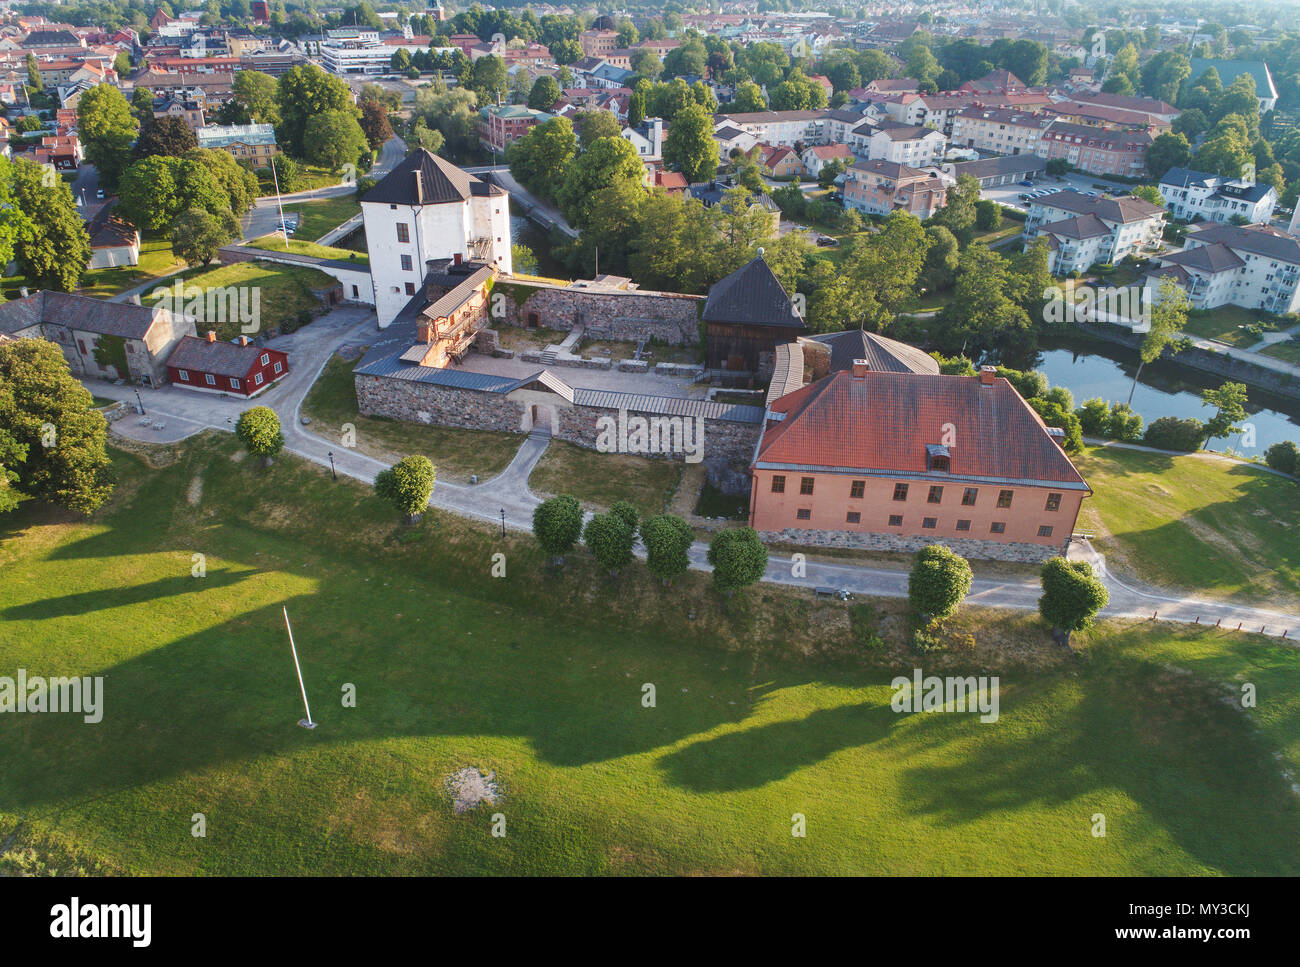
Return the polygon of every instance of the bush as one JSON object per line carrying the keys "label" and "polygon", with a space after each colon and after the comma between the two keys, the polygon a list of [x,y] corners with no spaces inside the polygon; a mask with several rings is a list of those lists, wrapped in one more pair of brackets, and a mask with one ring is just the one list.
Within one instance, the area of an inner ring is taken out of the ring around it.
{"label": "bush", "polygon": [[614,575],[631,561],[635,535],[634,529],[629,526],[625,517],[611,511],[606,514],[593,516],[583,531],[583,540],[597,562]]}
{"label": "bush", "polygon": [[684,519],[671,514],[662,514],[647,519],[640,525],[640,535],[647,551],[647,565],[650,572],[666,584],[674,577],[686,572],[689,566],[688,551],[694,537],[691,527]]}
{"label": "bush", "polygon": [[1146,445],[1159,449],[1189,452],[1199,450],[1206,438],[1205,424],[1197,418],[1162,417],[1154,421],[1148,426],[1142,439]]}
{"label": "bush", "polygon": [[918,552],[909,580],[909,602],[916,611],[928,619],[941,619],[952,615],[970,589],[973,575],[970,565],[964,558],[942,545],[931,545]]}
{"label": "bush", "polygon": [[627,526],[629,530],[635,534],[640,523],[640,517],[638,509],[631,502],[624,500],[613,502],[610,508],[610,514],[622,520]]}
{"label": "bush", "polygon": [[264,465],[269,466],[273,457],[283,448],[285,442],[278,417],[274,410],[264,406],[257,406],[243,412],[236,423],[235,430],[237,437],[249,453],[262,458]]}
{"label": "bush", "polygon": [[539,544],[551,557],[554,562],[562,563],[564,554],[574,545],[582,532],[583,516],[580,503],[571,495],[560,495],[545,500],[535,509],[533,517],[533,533]]}
{"label": "bush", "polygon": [[1088,436],[1097,437],[1109,436],[1111,412],[1108,402],[1099,398],[1093,398],[1088,400],[1076,411],[1080,421],[1082,433]]}
{"label": "bush", "polygon": [[1293,441],[1284,441],[1272,445],[1266,452],[1265,460],[1267,465],[1271,468],[1292,476],[1300,475],[1300,448]]}
{"label": "bush", "polygon": [[1135,442],[1142,438],[1143,419],[1126,404],[1118,404],[1111,410],[1106,434],[1112,439],[1124,442]]}
{"label": "bush", "polygon": [[1021,371],[1002,366],[997,366],[996,373],[998,377],[1007,379],[1016,389],[1019,394],[1026,400],[1044,396],[1048,390],[1049,382],[1045,374],[1038,371]]}
{"label": "bush", "polygon": [[747,527],[727,528],[715,535],[709,547],[708,562],[713,568],[713,581],[716,588],[728,595],[759,580],[765,571],[768,556],[767,550],[759,539],[756,531]]}
{"label": "bush", "polygon": [[377,496],[394,504],[412,522],[418,521],[432,494],[436,478],[436,468],[426,456],[414,455],[404,458],[392,467],[380,472],[376,477],[374,486]]}
{"label": "bush", "polygon": [[879,633],[879,617],[871,604],[861,603],[852,605],[849,610],[851,626],[853,634],[858,643],[867,651],[883,651],[886,643]]}
{"label": "bush", "polygon": [[1044,563],[1041,573],[1043,594],[1039,600],[1039,613],[1052,627],[1055,635],[1067,645],[1071,633],[1088,627],[1098,611],[1108,603],[1109,597],[1105,585],[1094,575],[1088,561],[1071,562],[1062,557],[1055,557]]}

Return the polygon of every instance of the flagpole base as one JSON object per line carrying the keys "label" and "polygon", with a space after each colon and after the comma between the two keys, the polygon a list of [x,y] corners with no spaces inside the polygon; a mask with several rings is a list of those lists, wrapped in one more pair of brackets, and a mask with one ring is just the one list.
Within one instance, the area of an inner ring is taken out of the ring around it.
{"label": "flagpole base", "polygon": [[303,719],[298,722],[299,726],[309,730],[316,728],[316,723],[312,722],[307,719]]}

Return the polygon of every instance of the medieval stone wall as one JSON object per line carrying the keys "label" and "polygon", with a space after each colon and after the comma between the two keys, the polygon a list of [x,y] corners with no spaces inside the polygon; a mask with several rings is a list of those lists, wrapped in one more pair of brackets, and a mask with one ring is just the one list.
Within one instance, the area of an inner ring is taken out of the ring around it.
{"label": "medieval stone wall", "polygon": [[404,421],[470,429],[520,432],[523,419],[523,406],[498,394],[463,390],[419,382],[358,374],[354,378],[359,411],[365,416],[381,416]]}
{"label": "medieval stone wall", "polygon": [[[761,425],[709,419],[704,419],[702,433],[702,459],[709,462],[717,461],[748,466],[757,443]],[[559,411],[559,438],[589,449],[596,449],[600,433],[598,422],[603,416],[619,420],[619,410],[599,407],[576,406]],[[663,419],[663,415],[628,410],[625,418],[642,417],[648,420]],[[663,454],[647,453],[638,455],[684,460],[685,454]],[[679,417],[683,421],[694,418]]]}
{"label": "medieval stone wall", "polygon": [[492,314],[495,325],[529,326],[530,316],[537,316],[534,325],[544,328],[566,330],[582,324],[586,338],[608,340],[635,340],[643,337],[652,338],[669,345],[689,345],[699,342],[699,320],[704,296],[636,290],[602,291],[519,281],[506,277],[494,285]]}

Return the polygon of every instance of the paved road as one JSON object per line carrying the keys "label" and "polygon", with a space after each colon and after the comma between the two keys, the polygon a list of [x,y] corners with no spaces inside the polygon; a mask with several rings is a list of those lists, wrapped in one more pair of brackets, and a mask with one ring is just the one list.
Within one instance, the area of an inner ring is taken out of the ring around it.
{"label": "paved road", "polygon": [[[336,349],[344,344],[367,342],[375,332],[373,311],[357,307],[338,308],[302,330],[267,343],[291,353],[292,372],[254,402],[274,408],[281,419],[287,450],[328,468],[331,452],[338,472],[370,484],[385,464],[320,436],[300,423],[301,402]],[[1112,574],[1103,558],[1085,541],[1071,547],[1070,558],[1089,560],[1108,586],[1111,601],[1104,614],[1206,623],[1277,635],[1300,636],[1300,613],[1241,607],[1136,588]],[[507,528],[530,532],[532,511],[541,501],[527,487],[528,478],[550,440],[529,436],[507,468],[496,477],[476,485],[439,482],[430,504],[458,515],[500,524],[503,511]],[[114,424],[114,432],[152,442],[173,442],[209,428],[230,431],[238,414],[251,405],[246,401],[168,387],[140,391],[150,416],[167,424],[162,433],[140,424],[133,414]],[[843,588],[863,596],[906,597],[908,572],[848,563],[806,562],[797,578],[790,556],[772,555],[763,580],[795,586]],[[1034,612],[1041,590],[1036,579],[977,578],[967,600],[980,605]],[[135,402],[135,389],[89,380],[86,385],[99,396]],[[689,551],[692,568],[708,571],[706,544],[696,542]]]}

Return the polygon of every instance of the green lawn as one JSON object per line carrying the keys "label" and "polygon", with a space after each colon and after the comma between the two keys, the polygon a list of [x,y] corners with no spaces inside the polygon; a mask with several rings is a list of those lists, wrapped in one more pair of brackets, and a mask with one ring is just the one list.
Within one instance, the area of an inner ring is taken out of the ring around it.
{"label": "green lawn", "polygon": [[360,203],[354,194],[312,201],[283,204],[285,214],[298,213],[301,217],[295,235],[305,240],[316,240],[356,215],[360,212]]}
{"label": "green lawn", "polygon": [[[368,254],[291,238],[288,243],[288,249],[290,253],[319,258],[355,262],[360,267],[369,268]],[[273,233],[244,243],[249,247],[281,253],[286,251],[284,235],[278,233]]]}
{"label": "green lawn", "polygon": [[1078,528],[1096,534],[1098,548],[1106,554],[1113,569],[1151,585],[1185,589],[1203,597],[1224,597],[1292,611],[1300,607],[1300,486],[1254,466],[1192,456],[1172,456],[1115,448],[1088,447],[1075,463],[1096,494],[1085,500]]}
{"label": "green lawn", "polygon": [[1215,339],[1245,349],[1259,341],[1259,336],[1252,334],[1244,327],[1268,319],[1266,314],[1232,305],[1227,305],[1208,310],[1191,310],[1183,330],[1188,334],[1205,338]]}
{"label": "green lawn", "polygon": [[[336,186],[341,182],[341,174],[323,167],[299,162],[298,165],[301,176],[298,183],[293,186],[293,193]],[[262,197],[274,197],[276,189],[271,169],[267,166],[256,170]],[[282,193],[289,193],[284,185],[280,186]]]}
{"label": "green lawn", "polygon": [[[695,574],[664,590],[637,564],[615,581],[575,550],[563,574],[549,575],[532,543],[434,513],[412,530],[364,487],[283,455],[269,471],[236,455],[232,439],[211,435],[177,451],[173,464],[150,472],[138,458],[116,454],[120,484],[113,502],[91,523],[67,522],[30,502],[0,520],[0,667],[41,675],[103,675],[104,721],[93,726],[70,714],[9,715],[0,749],[0,837],[23,828],[0,870],[8,873],[29,850],[63,868],[162,874],[814,874],[1297,875],[1300,871],[1300,807],[1279,772],[1298,763],[1300,652],[1273,641],[1203,628],[1111,623],[1077,640],[1082,657],[1066,657],[1033,617],[971,611],[964,617],[977,642],[970,656],[891,653],[875,664],[860,659],[845,605],[767,586],[721,599]],[[1000,675],[1000,719],[985,726],[973,714],[902,715],[891,712],[889,680],[921,663],[927,672]],[[465,766],[494,772],[504,797],[499,804],[456,816],[441,787],[445,776]],[[318,730],[306,732],[280,608],[287,605]],[[1222,701],[1239,677],[1259,685],[1260,709],[1243,712]],[[506,553],[507,576],[489,578],[490,554]],[[490,835],[491,813],[506,815],[507,837]],[[190,835],[193,813],[207,817],[207,838]],[[792,814],[806,816],[807,838],[791,837]],[[656,708],[640,705],[645,682],[657,685]],[[1090,835],[1093,814],[1106,815],[1106,838]],[[191,577],[195,553],[205,554],[206,577]],[[357,687],[354,709],[339,702],[347,683]]]}
{"label": "green lawn", "polygon": [[676,490],[682,474],[682,464],[674,461],[624,454],[602,453],[559,440],[553,440],[529,478],[529,489],[543,495],[572,494],[591,509],[607,507],[619,499],[629,499],[645,516],[662,513]]}
{"label": "green lawn", "polygon": [[1300,338],[1293,337],[1288,340],[1272,344],[1259,350],[1260,354],[1265,355],[1298,365],[1300,365]]}
{"label": "green lawn", "polygon": [[481,482],[501,472],[515,455],[524,439],[524,434],[446,428],[364,416],[358,413],[352,370],[356,364],[334,356],[328,363],[303,403],[302,413],[313,420],[312,431],[332,439],[343,440],[343,424],[350,423],[355,428],[355,448],[377,459],[395,462],[406,455],[423,454],[434,463],[440,479],[467,482],[471,474],[477,474]]}
{"label": "green lawn", "polygon": [[[243,289],[249,291],[243,304],[251,310],[253,292],[257,294],[260,325],[258,330],[263,332],[286,325],[297,326],[302,312],[320,312],[322,302],[317,293],[333,288],[338,284],[335,279],[315,269],[268,262],[250,261],[213,268],[204,267],[187,270],[177,277],[187,287]],[[216,330],[218,339],[232,339],[242,332],[242,324],[238,318],[229,318],[230,312],[222,312],[226,318],[209,321],[200,318],[197,324],[201,332],[206,327]]]}
{"label": "green lawn", "polygon": [[78,293],[99,298],[109,298],[135,287],[153,278],[158,278],[184,267],[184,262],[173,254],[169,237],[142,235],[138,266],[100,269],[89,271],[83,274]]}

